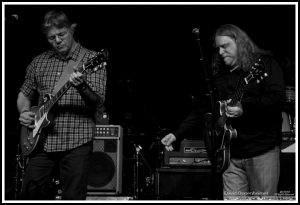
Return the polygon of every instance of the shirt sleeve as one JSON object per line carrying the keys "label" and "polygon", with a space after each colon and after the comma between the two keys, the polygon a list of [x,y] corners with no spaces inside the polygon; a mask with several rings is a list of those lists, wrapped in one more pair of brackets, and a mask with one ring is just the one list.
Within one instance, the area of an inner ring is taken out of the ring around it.
{"label": "shirt sleeve", "polygon": [[[87,82],[88,84],[95,93],[101,97],[103,101],[105,101],[106,91],[107,77],[107,73],[106,66],[99,66],[97,71],[93,72],[95,73],[91,73],[88,75]],[[88,57],[90,59],[96,55],[96,52],[91,52],[90,50]]]}
{"label": "shirt sleeve", "polygon": [[209,116],[207,110],[208,112],[208,105],[207,105],[205,100],[203,100],[197,103],[197,104],[186,119],[182,121],[178,128],[173,132],[173,133],[178,141],[182,140],[186,134],[196,129],[201,129],[204,125],[204,124],[208,119]]}
{"label": "shirt sleeve", "polygon": [[35,58],[28,66],[26,69],[25,81],[24,82],[20,89],[20,90],[24,95],[30,99],[32,99],[37,89],[35,75],[36,71],[35,60]]}

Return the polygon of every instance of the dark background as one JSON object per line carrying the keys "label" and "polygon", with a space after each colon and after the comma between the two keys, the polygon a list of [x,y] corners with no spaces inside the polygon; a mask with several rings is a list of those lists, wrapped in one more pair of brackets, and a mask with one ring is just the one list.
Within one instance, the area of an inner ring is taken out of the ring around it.
{"label": "dark background", "polygon": [[[173,130],[187,116],[193,103],[193,96],[201,96],[205,86],[203,68],[199,60],[199,47],[192,29],[199,28],[202,49],[205,60],[209,61],[211,50],[211,37],[215,29],[221,25],[227,23],[235,24],[245,30],[248,34],[260,47],[272,51],[278,61],[282,66],[287,85],[295,86],[295,5],[132,5],[25,5],[5,5],[5,11],[4,55],[5,107],[5,151],[7,167],[11,166],[19,138],[18,131],[19,127],[16,100],[25,75],[25,69],[34,57],[49,47],[40,29],[44,14],[49,10],[55,8],[64,10],[73,22],[78,23],[76,35],[82,45],[90,49],[99,50],[104,47],[109,50],[108,77],[106,104],[107,111],[110,117],[110,124],[122,125],[124,129],[124,136],[144,144],[151,155],[152,143],[156,141],[158,133],[162,130]],[[12,18],[11,15],[18,15],[18,20]]]}

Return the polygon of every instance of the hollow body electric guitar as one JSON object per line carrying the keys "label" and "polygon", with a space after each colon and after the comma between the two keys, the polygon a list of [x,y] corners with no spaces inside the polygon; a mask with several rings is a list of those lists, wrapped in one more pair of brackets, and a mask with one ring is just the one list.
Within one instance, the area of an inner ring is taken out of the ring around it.
{"label": "hollow body electric guitar", "polygon": [[218,101],[215,108],[216,114],[215,112],[216,120],[215,124],[216,148],[216,168],[217,172],[222,172],[226,170],[229,166],[230,154],[230,144],[231,140],[237,137],[237,130],[233,128],[230,124],[229,120],[227,120],[226,111],[226,106],[232,106],[236,105],[236,103],[240,102],[243,96],[244,90],[247,85],[255,78],[258,84],[268,75],[264,71],[263,61],[259,58],[250,69],[237,85],[234,95],[231,101],[228,103],[225,101]]}
{"label": "hollow body electric guitar", "polygon": [[[31,154],[43,141],[46,135],[42,132],[51,122],[51,116],[47,117],[50,110],[54,105],[68,90],[72,86],[71,82],[67,81],[60,89],[55,95],[47,94],[44,97],[44,103],[40,106],[34,106],[30,108],[30,112],[31,111],[35,113],[35,128],[31,129],[25,126],[21,126],[20,145],[23,156],[27,156]],[[82,65],[82,67],[78,69],[81,73],[85,74],[87,70],[90,70],[90,73],[96,72],[96,71],[105,67],[108,54],[107,50],[103,49],[99,52],[91,59]]]}

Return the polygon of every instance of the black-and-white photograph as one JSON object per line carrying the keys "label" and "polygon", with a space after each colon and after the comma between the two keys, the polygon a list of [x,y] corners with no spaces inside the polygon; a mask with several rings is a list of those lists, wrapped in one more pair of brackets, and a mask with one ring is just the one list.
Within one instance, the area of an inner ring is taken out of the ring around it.
{"label": "black-and-white photograph", "polygon": [[101,201],[126,202],[207,202],[248,201],[263,202],[298,202],[297,136],[298,54],[298,2],[249,3],[189,2],[74,2],[70,3],[50,2],[2,2],[2,187],[2,202],[83,202]]}

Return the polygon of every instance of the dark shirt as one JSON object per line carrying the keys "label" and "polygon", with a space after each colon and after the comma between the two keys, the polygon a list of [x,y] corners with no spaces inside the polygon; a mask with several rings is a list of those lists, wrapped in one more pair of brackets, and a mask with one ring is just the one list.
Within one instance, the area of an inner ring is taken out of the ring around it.
{"label": "dark shirt", "polygon": [[[233,128],[237,129],[237,138],[232,140],[230,145],[231,151],[231,157],[236,158],[247,158],[259,155],[273,148],[281,143],[282,105],[285,96],[284,91],[285,90],[282,70],[277,62],[270,56],[264,56],[260,58],[263,60],[262,68],[268,76],[259,83],[254,79],[247,84],[241,101],[243,108],[243,113],[241,117],[229,119]],[[232,72],[228,71],[218,76],[215,80],[215,84],[217,92],[217,100],[226,100],[232,98],[232,97],[236,90],[236,85],[242,75],[242,78],[250,73],[249,72],[245,72],[240,69],[237,69]]]}
{"label": "dark shirt", "polygon": [[[285,90],[282,70],[277,62],[270,56],[262,56],[263,67],[268,76],[258,84],[255,80],[250,81],[248,85],[246,85],[242,98],[241,103],[243,107],[243,113],[241,117],[235,118],[231,118],[229,121],[233,128],[237,130],[237,138],[232,140],[230,145],[231,157],[236,158],[250,158],[261,154],[273,148],[281,143],[282,105],[285,96],[284,91]],[[236,69],[231,72],[228,68],[223,68],[214,79],[214,97],[215,101],[222,100],[227,100],[233,97],[236,90],[237,82],[248,73],[240,69]],[[202,127],[199,125],[205,121],[204,113],[206,113],[207,102],[203,102],[189,115],[187,119],[183,121],[179,128],[174,132],[175,136],[180,140],[186,131],[194,127]]]}

